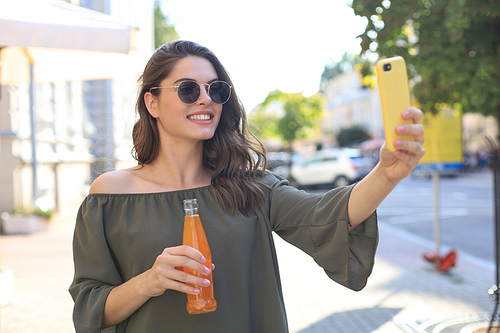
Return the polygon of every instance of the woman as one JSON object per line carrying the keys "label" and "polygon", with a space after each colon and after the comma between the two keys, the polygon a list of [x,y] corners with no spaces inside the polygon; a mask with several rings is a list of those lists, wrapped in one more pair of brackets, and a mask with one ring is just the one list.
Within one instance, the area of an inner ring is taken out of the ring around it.
{"label": "woman", "polygon": [[[162,46],[153,54],[144,71],[137,103],[139,118],[133,132],[135,155],[139,166],[130,169],[111,172],[100,176],[93,184],[79,211],[74,239],[75,276],[70,292],[75,301],[74,321],[77,332],[98,332],[103,328],[115,325],[118,332],[288,332],[272,231],[311,255],[332,279],[353,290],[362,290],[372,270],[378,234],[375,210],[400,180],[409,175],[423,154],[423,129],[420,123],[422,112],[413,108],[404,111],[401,117],[413,120],[413,124],[398,128],[396,133],[413,135],[416,141],[395,141],[398,151],[392,153],[382,147],[380,162],[367,177],[355,185],[333,190],[322,196],[308,194],[289,186],[287,181],[266,171],[264,147],[248,132],[245,114],[226,71],[212,52],[192,42],[176,41]],[[186,267],[206,275],[210,273],[200,252],[190,247],[181,246],[184,217],[182,203],[187,198],[197,198],[200,214],[217,268],[213,272],[215,296],[218,306],[216,312],[200,315],[189,315],[186,310],[186,295],[199,293],[197,286],[207,286],[208,280],[183,273],[180,268]],[[256,163],[250,152],[258,157]]]}

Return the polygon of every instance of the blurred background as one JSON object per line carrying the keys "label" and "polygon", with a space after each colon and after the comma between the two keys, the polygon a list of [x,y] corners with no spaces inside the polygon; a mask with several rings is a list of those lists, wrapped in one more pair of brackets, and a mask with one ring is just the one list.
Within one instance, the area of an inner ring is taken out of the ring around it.
{"label": "blurred background", "polygon": [[[491,168],[498,145],[500,106],[500,8],[496,1],[420,0],[411,1],[367,0],[256,1],[240,3],[228,0],[196,1],[172,0],[0,0],[0,212],[2,216],[1,235],[37,233],[59,222],[73,222],[77,210],[95,178],[107,171],[133,166],[131,133],[134,124],[137,80],[153,51],[163,43],[178,39],[193,40],[213,50],[231,74],[235,88],[246,110],[252,130],[268,149],[268,168],[289,179],[292,185],[321,193],[331,188],[352,183],[366,175],[377,162],[379,150],[384,143],[384,132],[375,69],[377,59],[399,55],[406,59],[412,103],[425,112],[426,155],[412,177],[418,183],[405,183],[412,195],[429,196],[430,174],[446,177],[442,190],[450,205],[447,217],[469,219],[480,214],[482,224],[455,236],[457,228],[449,225],[447,243],[466,247],[466,252],[493,263],[493,184]],[[381,209],[381,216],[388,219],[404,215],[398,205],[405,204],[389,199],[388,210]],[[432,240],[432,224],[420,229],[409,222],[400,227]],[[431,198],[427,216],[422,219],[432,221]],[[470,175],[479,175],[480,182],[470,181]],[[476,231],[480,238],[467,243]],[[415,204],[415,215],[423,209]],[[464,201],[478,208],[464,207]]]}
{"label": "blurred background", "polygon": [[[330,148],[353,148],[376,161],[378,151],[384,141],[382,119],[374,66],[378,58],[400,55],[407,60],[413,103],[429,114],[424,121],[431,127],[442,126],[445,130],[428,134],[427,150],[440,145],[438,161],[442,167],[458,173],[484,169],[489,154],[484,137],[496,140],[498,131],[497,118],[499,112],[497,31],[488,27],[498,23],[498,14],[487,3],[456,5],[451,2],[434,2],[423,0],[402,6],[388,1],[313,1],[305,5],[299,2],[285,2],[278,1],[268,4],[259,1],[235,7],[230,1],[197,2],[189,5],[184,1],[115,1],[111,0],[53,1],[42,7],[40,1],[9,2],[2,0],[2,19],[4,23],[17,20],[18,26],[3,25],[0,55],[0,126],[1,131],[0,170],[1,187],[0,212],[45,211],[64,213],[74,211],[86,194],[90,184],[101,173],[135,164],[131,158],[131,130],[135,120],[136,80],[152,51],[164,42],[180,38],[193,40],[214,50],[234,78],[235,87],[247,111],[253,131],[265,144],[270,153],[269,169],[284,166],[275,171],[289,178],[291,163],[313,159],[314,151]],[[97,46],[118,44],[118,40],[103,33],[93,36],[83,31],[71,38],[76,25],[98,26],[105,20],[118,25],[131,38],[121,53]],[[350,182],[358,178],[336,173],[317,182],[334,184],[338,177],[348,178]],[[75,7],[81,8],[79,16],[83,23],[71,20]],[[38,24],[37,34],[27,30],[30,24]],[[446,20],[435,20],[436,12],[446,16]],[[52,23],[54,30],[44,29]],[[92,16],[97,11],[103,16]],[[436,136],[437,144],[430,143]]]}
{"label": "blurred background", "polygon": [[[316,150],[346,147],[356,149],[376,162],[378,151],[384,141],[383,127],[374,65],[378,58],[400,55],[406,59],[414,104],[426,112],[425,123],[431,127],[441,126],[444,130],[427,133],[427,152],[439,145],[438,157],[428,161],[456,174],[484,169],[489,155],[485,137],[496,140],[498,131],[499,95],[497,31],[498,27],[498,9],[489,3],[457,5],[452,2],[417,1],[411,5],[388,1],[337,1],[285,2],[270,2],[258,1],[236,6],[229,0],[189,3],[178,0],[115,1],[111,0],[51,1],[20,1],[15,4],[2,0],[2,39],[0,43],[0,127],[1,131],[0,168],[1,189],[0,212],[41,211],[58,213],[73,212],[86,194],[92,181],[103,172],[133,165],[131,133],[135,118],[136,81],[153,50],[164,42],[177,39],[189,39],[209,47],[218,55],[233,77],[236,89],[247,111],[253,131],[265,144],[270,153],[269,169],[284,166],[275,171],[290,178],[290,164],[314,159]],[[75,36],[75,27],[92,26],[97,31],[105,20],[131,37],[123,51],[108,50],[106,46],[118,44],[118,39],[97,33],[96,38],[84,30]],[[333,184],[339,175],[329,175],[318,182]],[[31,25],[40,24],[36,34],[28,30]],[[446,20],[435,20],[436,12],[446,16]],[[73,19],[76,7],[81,9],[78,18]],[[341,176],[353,181],[358,177]],[[17,20],[18,26],[6,25]]]}

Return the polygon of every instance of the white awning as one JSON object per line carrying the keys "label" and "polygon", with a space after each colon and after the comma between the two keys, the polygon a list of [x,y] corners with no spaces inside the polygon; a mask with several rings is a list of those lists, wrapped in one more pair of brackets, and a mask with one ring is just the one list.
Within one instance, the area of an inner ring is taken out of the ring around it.
{"label": "white awning", "polygon": [[37,165],[34,104],[34,82],[63,80],[84,80],[110,78],[117,74],[137,69],[137,52],[130,52],[135,50],[135,28],[121,23],[111,16],[69,4],[62,1],[36,0],[0,0],[0,85],[6,85],[29,82],[30,97],[30,118],[32,154],[33,205],[38,197]]}
{"label": "white awning", "polygon": [[63,1],[31,0],[0,0],[0,47],[9,46],[36,47],[121,53],[127,54],[135,48],[135,28],[120,22],[111,16],[95,11],[69,4]]}
{"label": "white awning", "polygon": [[34,75],[32,79],[36,82],[50,82],[58,80],[86,80],[112,78],[118,72],[128,70],[134,72],[140,72],[139,61],[143,66],[144,59],[138,59],[136,48],[136,38],[137,28],[120,22],[112,16],[77,6],[58,0],[0,0],[0,84],[7,85],[30,81],[30,64],[34,66]]}

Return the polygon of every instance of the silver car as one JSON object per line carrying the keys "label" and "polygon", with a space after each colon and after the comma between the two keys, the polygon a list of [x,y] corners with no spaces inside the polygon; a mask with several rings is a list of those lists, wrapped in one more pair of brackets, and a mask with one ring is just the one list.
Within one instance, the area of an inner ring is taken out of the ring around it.
{"label": "silver car", "polygon": [[353,183],[363,178],[371,171],[375,164],[375,162],[372,158],[363,156],[360,150],[356,149],[344,148],[346,149],[332,149],[320,150],[310,155],[305,157],[304,162],[292,165],[289,176],[289,180],[292,185],[299,187],[315,185],[331,184],[335,187],[345,186]]}

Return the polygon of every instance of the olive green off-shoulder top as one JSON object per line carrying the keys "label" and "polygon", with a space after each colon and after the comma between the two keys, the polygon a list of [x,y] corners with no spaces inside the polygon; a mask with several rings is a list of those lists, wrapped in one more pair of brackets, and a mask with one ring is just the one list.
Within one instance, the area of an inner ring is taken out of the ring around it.
{"label": "olive green off-shoulder top", "polygon": [[309,194],[289,186],[286,180],[268,173],[263,181],[272,188],[260,208],[248,216],[224,210],[216,201],[211,186],[171,192],[131,194],[92,194],[87,196],[79,209],[73,242],[75,270],[74,280],[69,290],[75,302],[73,316],[76,333],[100,332],[105,301],[112,288],[151,268],[156,258],[167,247],[181,245],[184,221],[183,199],[197,198],[199,212],[209,243],[216,268],[213,273],[215,297],[219,306],[215,312],[199,315],[189,315],[186,310],[187,294],[171,290],[149,300],[126,320],[116,326],[116,332],[188,333],[195,332],[287,332],[288,328],[272,231],[309,254],[324,270],[331,279],[353,290],[362,290],[373,267],[378,238],[376,212],[349,234],[348,229],[349,222],[347,208],[352,186],[334,189],[323,195]]}

